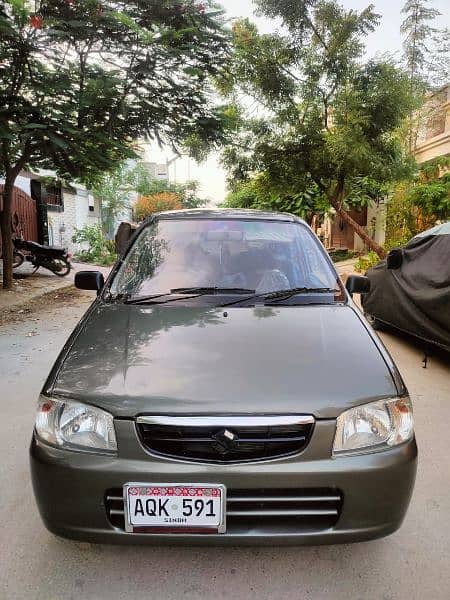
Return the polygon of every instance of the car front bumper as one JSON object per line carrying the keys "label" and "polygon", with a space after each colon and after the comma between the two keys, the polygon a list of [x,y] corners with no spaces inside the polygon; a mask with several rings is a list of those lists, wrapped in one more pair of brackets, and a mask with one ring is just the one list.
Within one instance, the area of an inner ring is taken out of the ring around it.
{"label": "car front bumper", "polygon": [[[119,456],[111,456],[72,452],[50,447],[33,437],[30,450],[33,487],[41,516],[47,528],[57,535],[82,541],[106,543],[236,544],[323,544],[357,542],[385,536],[395,531],[401,525],[410,501],[416,473],[417,451],[415,440],[389,450],[365,455],[330,458],[335,421],[317,421],[312,439],[303,453],[293,457],[257,463],[222,465],[187,463],[149,455],[138,443],[133,421],[119,420],[115,423],[119,442]],[[145,534],[127,533],[121,524],[113,523],[107,511],[107,492],[112,489],[120,491],[126,482],[159,483],[221,483],[230,491],[249,490],[294,490],[329,489],[338,491],[342,497],[338,518],[333,526],[314,525],[306,519],[298,522],[287,520],[278,529],[276,521],[267,526],[264,519],[248,524],[241,520],[239,526],[230,524],[224,534],[210,535],[188,534]]]}

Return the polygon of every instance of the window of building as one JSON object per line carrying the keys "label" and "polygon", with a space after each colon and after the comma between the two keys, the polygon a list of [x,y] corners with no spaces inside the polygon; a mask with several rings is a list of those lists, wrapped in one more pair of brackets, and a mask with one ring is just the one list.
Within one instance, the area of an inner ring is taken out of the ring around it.
{"label": "window of building", "polygon": [[55,185],[46,187],[47,197],[47,201],[48,209],[52,210],[63,211],[63,197],[61,185]]}
{"label": "window of building", "polygon": [[446,116],[444,111],[440,110],[435,112],[431,118],[427,122],[427,139],[437,136],[445,132],[445,128]]}

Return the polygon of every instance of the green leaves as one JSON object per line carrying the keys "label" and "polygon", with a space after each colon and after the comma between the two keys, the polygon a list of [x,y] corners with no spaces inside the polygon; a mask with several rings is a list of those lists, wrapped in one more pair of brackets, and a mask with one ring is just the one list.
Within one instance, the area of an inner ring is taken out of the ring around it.
{"label": "green leaves", "polygon": [[6,5],[9,5],[13,17],[16,22],[23,26],[27,21],[29,17],[30,13],[28,6],[26,6],[30,3],[25,0],[6,0]]}
{"label": "green leaves", "polygon": [[257,5],[265,16],[282,20],[286,28],[282,33],[262,36],[248,20],[237,21],[233,27],[234,54],[219,84],[220,91],[241,107],[237,131],[231,138],[223,154],[223,161],[229,173],[229,182],[233,191],[227,199],[227,205],[285,210],[309,219],[314,214],[323,214],[333,208],[365,205],[379,199],[389,184],[405,174],[410,164],[401,145],[397,129],[412,107],[408,78],[395,65],[385,61],[363,63],[364,37],[376,28],[380,18],[370,6],[361,11],[349,10],[332,0],[293,1],[289,0],[258,0]]}
{"label": "green leaves", "polygon": [[76,243],[88,243],[88,249],[82,249],[77,256],[84,262],[90,262],[95,264],[112,265],[118,257],[115,253],[114,241],[105,238],[100,225],[86,225],[82,228],[76,230],[73,236],[72,241]]}
{"label": "green leaves", "polygon": [[426,57],[428,50],[427,45],[432,34],[437,30],[430,25],[430,21],[432,21],[442,14],[437,10],[428,6],[430,0],[407,0],[404,5],[401,12],[405,15],[400,30],[404,37],[403,47],[405,60],[411,79],[423,76],[423,70],[426,64]]}
{"label": "green leaves", "polygon": [[95,196],[101,199],[104,229],[109,232],[113,229],[115,219],[118,215],[131,210],[132,199],[136,193],[140,196],[152,196],[162,192],[166,192],[176,197],[177,201],[185,208],[194,208],[205,205],[206,201],[198,196],[198,182],[192,181],[182,184],[169,183],[165,180],[155,179],[150,170],[148,165],[140,161],[135,164],[124,162],[115,169],[103,174],[93,185],[92,191]]}
{"label": "green leaves", "polygon": [[446,220],[450,218],[450,173],[446,173],[441,178],[427,182],[414,185],[409,191],[407,195],[407,200],[416,206],[421,208],[426,215],[434,215],[437,219]]}
{"label": "green leaves", "polygon": [[323,214],[326,204],[322,194],[316,185],[311,180],[300,183],[303,189],[290,189],[286,185],[280,186],[276,185],[267,174],[259,174],[248,181],[237,184],[233,191],[229,193],[223,205],[228,208],[245,208],[265,210],[275,210],[281,212],[288,212],[310,221],[313,214]]}
{"label": "green leaves", "polygon": [[309,27],[311,18],[310,11],[319,3],[318,0],[256,0],[256,4],[259,9],[259,13],[270,18],[280,18],[285,26],[287,26],[291,31],[300,32]]}
{"label": "green leaves", "polygon": [[[228,45],[228,35],[219,12],[187,0],[154,2],[103,0],[41,0],[37,14],[35,3],[22,0],[7,0],[0,9],[0,130],[2,139],[9,140],[7,163],[13,165],[21,159],[26,145],[28,167],[54,169],[61,177],[81,179],[88,184],[98,180],[103,171],[112,169],[125,159],[135,156],[134,140],[142,137],[155,138],[180,146],[187,136],[196,136],[204,143],[219,143],[223,122],[212,108],[207,78],[217,73],[224,61]],[[36,18],[33,25],[29,19],[32,15]]]}

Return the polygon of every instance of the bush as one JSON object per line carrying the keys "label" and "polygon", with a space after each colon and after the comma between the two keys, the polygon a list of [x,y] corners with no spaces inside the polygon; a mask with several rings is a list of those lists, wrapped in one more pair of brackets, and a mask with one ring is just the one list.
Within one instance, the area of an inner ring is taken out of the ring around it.
{"label": "bush", "polygon": [[366,273],[368,269],[374,266],[380,262],[380,258],[375,252],[371,251],[366,255],[359,258],[354,267],[357,272]]}
{"label": "bush", "polygon": [[450,216],[450,173],[446,173],[439,179],[416,184],[409,192],[408,199],[411,203],[421,209],[425,215],[434,217],[443,220],[447,220]]}
{"label": "bush", "polygon": [[142,220],[154,213],[163,211],[174,210],[178,210],[183,208],[180,196],[174,192],[162,191],[146,196],[141,196],[134,205],[135,218],[138,220]]}
{"label": "bush", "polygon": [[87,243],[89,248],[80,250],[80,252],[76,254],[76,258],[81,261],[103,265],[110,265],[114,263],[117,257],[115,250],[115,245],[113,240],[107,240],[104,236],[100,225],[87,225],[82,228],[77,230],[72,239],[76,243]]}
{"label": "bush", "polygon": [[335,250],[331,250],[330,249],[329,254],[333,262],[335,263],[346,260],[354,258],[356,254],[355,252],[347,250],[348,249],[337,249]]}

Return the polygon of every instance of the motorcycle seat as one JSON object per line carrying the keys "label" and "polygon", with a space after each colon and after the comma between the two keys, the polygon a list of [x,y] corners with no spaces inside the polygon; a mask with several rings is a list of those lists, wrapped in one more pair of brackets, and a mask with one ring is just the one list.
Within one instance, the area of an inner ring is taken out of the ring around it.
{"label": "motorcycle seat", "polygon": [[50,251],[54,253],[65,254],[66,252],[65,248],[50,246],[42,245],[36,242],[26,240],[19,242],[19,244],[22,248],[30,250],[34,250],[36,252],[46,252]]}

